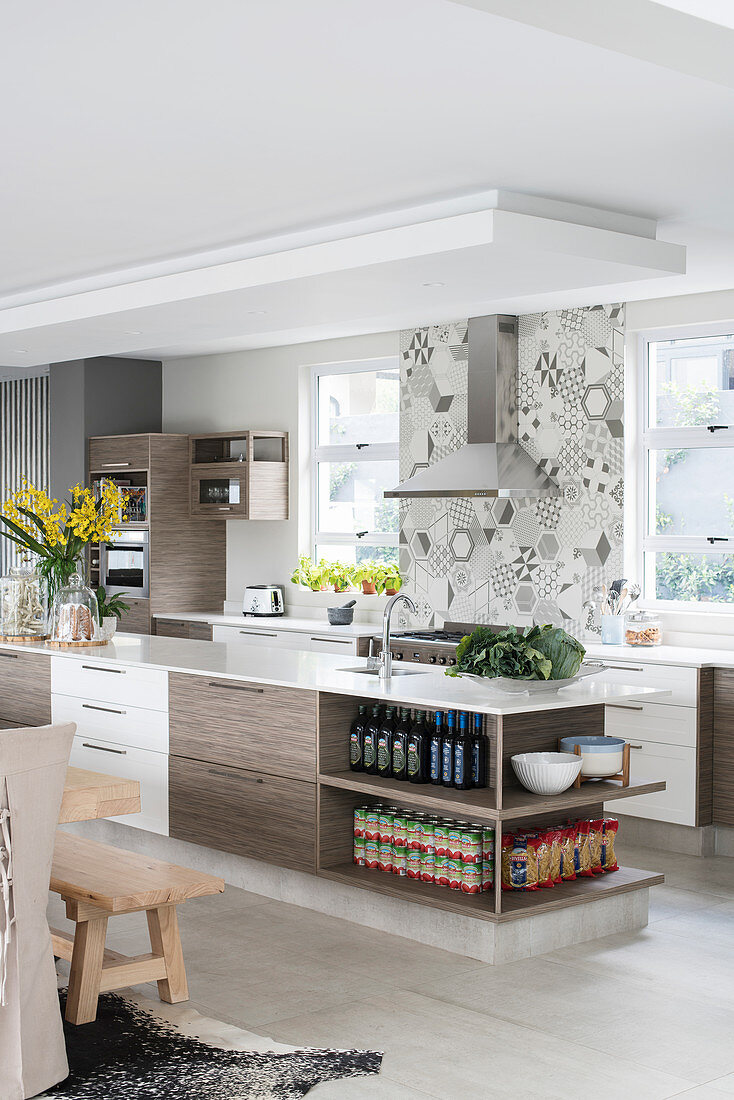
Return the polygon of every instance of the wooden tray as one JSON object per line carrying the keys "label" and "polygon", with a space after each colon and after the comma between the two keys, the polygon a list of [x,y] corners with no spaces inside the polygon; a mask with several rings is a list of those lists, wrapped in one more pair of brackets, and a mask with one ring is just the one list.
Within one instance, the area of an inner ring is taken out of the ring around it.
{"label": "wooden tray", "polygon": [[57,648],[70,648],[89,647],[100,646],[108,644],[107,638],[94,640],[70,641],[49,640],[47,644],[52,647]]}

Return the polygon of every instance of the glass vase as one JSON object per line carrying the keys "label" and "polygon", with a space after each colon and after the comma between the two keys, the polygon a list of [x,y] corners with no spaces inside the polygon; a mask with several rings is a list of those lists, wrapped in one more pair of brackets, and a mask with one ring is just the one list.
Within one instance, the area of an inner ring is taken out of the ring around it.
{"label": "glass vase", "polygon": [[27,566],[22,565],[11,567],[9,573],[0,579],[0,636],[7,640],[41,639],[47,636],[47,587],[45,578]]}

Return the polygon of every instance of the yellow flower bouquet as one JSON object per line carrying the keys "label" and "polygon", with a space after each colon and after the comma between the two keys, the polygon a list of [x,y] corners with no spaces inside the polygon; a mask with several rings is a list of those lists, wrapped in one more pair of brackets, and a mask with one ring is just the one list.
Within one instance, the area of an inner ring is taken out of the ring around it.
{"label": "yellow flower bouquet", "polygon": [[91,489],[78,485],[71,488],[71,501],[61,504],[23,478],[21,486],[0,506],[0,522],[6,526],[0,533],[37,559],[37,568],[47,581],[50,599],[58,588],[66,584],[73,573],[79,570],[81,557],[86,546],[91,542],[108,541],[115,537],[114,527],[118,523],[124,501],[123,494],[118,486],[108,481],[103,481],[97,499]]}

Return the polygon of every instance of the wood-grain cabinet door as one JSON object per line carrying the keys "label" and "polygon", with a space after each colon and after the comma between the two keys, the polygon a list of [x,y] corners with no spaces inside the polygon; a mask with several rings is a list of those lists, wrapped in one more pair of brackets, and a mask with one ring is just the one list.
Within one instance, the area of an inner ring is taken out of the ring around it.
{"label": "wood-grain cabinet door", "polygon": [[312,783],[285,779],[251,771],[171,757],[169,767],[170,836],[218,850],[308,872],[315,872],[316,856],[316,786]]}
{"label": "wood-grain cabinet door", "polygon": [[150,464],[149,435],[122,435],[107,437],[93,437],[89,439],[89,468],[92,473],[108,471],[120,473],[127,469],[132,470],[146,470]]}
{"label": "wood-grain cabinet door", "polygon": [[299,689],[173,673],[169,677],[170,748],[172,755],[313,782],[316,777],[316,693]]}
{"label": "wood-grain cabinet door", "polygon": [[51,685],[50,658],[42,654],[20,652],[16,650],[0,648],[0,717],[11,726],[32,726],[51,723]]}
{"label": "wood-grain cabinet door", "polygon": [[714,741],[713,764],[713,823],[724,826],[734,826],[734,670],[716,668],[714,682]]}

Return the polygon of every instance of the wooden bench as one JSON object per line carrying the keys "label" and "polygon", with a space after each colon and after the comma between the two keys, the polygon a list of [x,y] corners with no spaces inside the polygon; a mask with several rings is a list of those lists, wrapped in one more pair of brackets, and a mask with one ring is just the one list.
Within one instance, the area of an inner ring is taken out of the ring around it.
{"label": "wooden bench", "polygon": [[[159,995],[165,1002],[176,1003],[188,999],[188,988],[175,906],[192,898],[221,893],[224,889],[223,879],[62,832],[57,830],[50,888],[65,900],[67,917],[76,923],[74,936],[51,929],[54,955],[71,961],[66,1018],[73,1025],[95,1020],[99,993],[157,979]],[[104,948],[109,916],[137,911],[146,912],[152,952],[130,958]]]}

